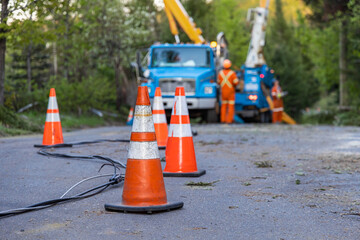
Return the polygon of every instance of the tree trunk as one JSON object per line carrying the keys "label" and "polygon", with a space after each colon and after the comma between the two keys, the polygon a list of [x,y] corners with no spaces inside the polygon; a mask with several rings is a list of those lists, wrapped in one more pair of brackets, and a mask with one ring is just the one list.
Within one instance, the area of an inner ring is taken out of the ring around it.
{"label": "tree trunk", "polygon": [[340,92],[340,108],[346,108],[349,103],[348,102],[348,93],[346,84],[347,80],[347,73],[346,75],[347,67],[347,20],[345,19],[343,20],[342,20],[340,24],[339,47],[339,68],[340,74],[339,78]]}
{"label": "tree trunk", "polygon": [[[132,91],[133,90],[128,88],[130,88],[129,80],[127,75],[123,67],[124,66],[120,66],[120,71],[122,75],[122,87],[121,85],[122,91],[122,97],[123,103],[129,103],[128,98],[129,94],[131,97]],[[131,103],[135,101],[131,101],[130,101]]]}
{"label": "tree trunk", "polygon": [[69,81],[69,48],[70,50],[69,41],[69,8],[70,0],[68,0],[67,2],[66,0],[66,4],[65,27],[65,44],[64,59],[65,77],[68,83]]}
{"label": "tree trunk", "polygon": [[1,37],[0,40],[0,106],[3,106],[4,104],[4,91],[5,73],[5,62],[6,44],[6,39],[5,37]]}
{"label": "tree trunk", "polygon": [[31,91],[31,84],[32,74],[31,61],[32,47],[32,43],[30,43],[27,49],[27,90],[29,94]]}
{"label": "tree trunk", "polygon": [[54,42],[53,45],[53,69],[55,77],[57,76],[58,70],[57,55],[57,49],[56,42]]}
{"label": "tree trunk", "polygon": [[121,79],[120,74],[121,76],[120,67],[119,69],[120,63],[121,62],[116,60],[114,61],[115,79],[116,97],[116,109],[119,110],[122,104],[122,98]]}
{"label": "tree trunk", "polygon": [[6,36],[4,36],[7,31],[7,29],[3,27],[8,25],[7,24],[7,18],[9,13],[8,10],[8,6],[9,0],[1,0],[2,7],[1,9],[1,13],[0,24],[1,22],[0,31],[0,81],[0,106],[4,106],[4,92],[5,72],[5,64],[6,44]]}

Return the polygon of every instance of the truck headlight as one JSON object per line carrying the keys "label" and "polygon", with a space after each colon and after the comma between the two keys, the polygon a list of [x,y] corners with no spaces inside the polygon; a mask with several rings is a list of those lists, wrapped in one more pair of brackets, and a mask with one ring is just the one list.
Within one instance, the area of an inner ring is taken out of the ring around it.
{"label": "truck headlight", "polygon": [[212,94],[213,92],[213,87],[205,87],[204,89],[204,93],[207,94]]}

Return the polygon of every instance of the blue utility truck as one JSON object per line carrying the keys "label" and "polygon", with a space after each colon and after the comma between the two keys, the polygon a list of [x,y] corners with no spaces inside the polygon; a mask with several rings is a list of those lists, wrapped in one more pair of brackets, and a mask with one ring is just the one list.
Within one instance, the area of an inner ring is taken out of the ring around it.
{"label": "blue utility truck", "polygon": [[271,120],[271,114],[270,109],[267,98],[271,97],[270,96],[270,91],[273,85],[274,74],[274,70],[270,68],[265,64],[260,67],[250,68],[243,66],[243,71],[238,73],[238,77],[244,79],[244,88],[243,92],[237,92],[235,100],[235,113],[239,115],[244,119],[256,120],[263,123],[270,122]]}
{"label": "blue utility truck", "polygon": [[156,86],[161,88],[164,105],[167,114],[170,114],[173,106],[173,101],[176,87],[181,86],[185,88],[187,102],[190,115],[195,116],[201,116],[209,122],[213,122],[217,121],[217,114],[216,109],[218,101],[218,97],[216,79],[217,75],[215,54],[216,49],[207,44],[158,44],[150,47],[149,51],[147,68],[144,72],[145,81],[141,84],[148,87],[150,99],[153,99]]}
{"label": "blue utility truck", "polygon": [[[195,23],[178,0],[164,0],[164,9],[168,18],[171,32],[175,38],[176,44],[155,44],[150,47],[147,56],[147,66],[143,67],[143,61],[140,60],[138,54],[136,66],[137,72],[137,78],[141,80],[143,86],[147,86],[149,90],[150,99],[153,99],[156,86],[161,88],[165,111],[170,115],[173,105],[173,101],[176,87],[183,86],[185,89],[188,107],[190,116],[200,116],[208,122],[216,122],[218,118],[218,94],[216,81],[217,73],[224,60],[228,57],[227,43],[224,33],[220,32],[217,36],[217,41],[209,43],[203,38],[201,29],[196,27]],[[180,40],[176,22],[178,23],[192,42],[192,44],[182,44]]]}
{"label": "blue utility truck", "polygon": [[273,85],[274,75],[274,71],[267,66],[263,53],[263,51],[265,44],[265,34],[268,14],[269,0],[266,0],[266,7],[258,7],[253,9],[249,9],[247,17],[247,21],[253,23],[251,34],[251,38],[248,52],[245,64],[242,66],[241,77],[244,81],[244,91],[241,93],[236,93],[235,106],[235,112],[243,118],[246,119],[256,120],[260,122],[271,122],[271,114],[269,102],[272,102],[270,95],[270,91]]}

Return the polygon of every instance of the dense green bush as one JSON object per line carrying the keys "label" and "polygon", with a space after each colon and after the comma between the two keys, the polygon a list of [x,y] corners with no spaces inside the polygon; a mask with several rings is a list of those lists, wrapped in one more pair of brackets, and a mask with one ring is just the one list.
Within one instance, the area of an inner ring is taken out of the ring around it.
{"label": "dense green bush", "polygon": [[303,113],[301,119],[301,123],[306,124],[324,124],[340,126],[360,126],[360,112],[357,110],[345,111],[347,112],[336,110],[321,110],[323,111],[315,110],[311,110]]}
{"label": "dense green bush", "polygon": [[360,112],[355,110],[351,110],[353,111],[338,113],[335,117],[334,125],[345,126],[360,126]]}
{"label": "dense green bush", "polygon": [[331,111],[324,111],[310,110],[307,112],[303,112],[302,116],[301,117],[300,123],[305,124],[316,124],[314,125],[323,124],[332,125],[334,122],[335,116],[335,112]]}
{"label": "dense green bush", "polygon": [[115,88],[111,86],[110,80],[102,78],[90,77],[80,82],[68,83],[64,80],[59,81],[53,80],[48,84],[48,88],[41,91],[36,92],[34,98],[42,106],[36,109],[39,110],[46,110],[50,88],[55,88],[56,92],[58,105],[59,107],[60,113],[76,113],[80,115],[89,111],[89,109],[94,108],[102,110],[115,110]]}
{"label": "dense green bush", "polygon": [[19,115],[4,107],[0,107],[0,123],[4,126],[8,128],[12,128],[21,129],[33,132],[39,132],[43,129],[42,128],[41,126],[30,122],[25,118]]}

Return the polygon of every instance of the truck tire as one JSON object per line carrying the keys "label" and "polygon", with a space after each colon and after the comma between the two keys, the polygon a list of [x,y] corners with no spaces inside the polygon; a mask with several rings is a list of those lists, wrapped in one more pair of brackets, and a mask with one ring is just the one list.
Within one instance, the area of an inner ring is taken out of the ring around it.
{"label": "truck tire", "polygon": [[217,114],[215,109],[210,109],[212,110],[207,110],[205,113],[205,120],[209,123],[214,123],[218,122],[218,114]]}
{"label": "truck tire", "polygon": [[268,111],[268,119],[269,119],[268,123],[272,123],[272,111]]}
{"label": "truck tire", "polygon": [[261,112],[260,115],[260,123],[270,123],[271,121],[270,111],[265,111],[267,112]]}
{"label": "truck tire", "polygon": [[266,112],[260,112],[259,116],[260,114],[260,123],[266,123]]}

